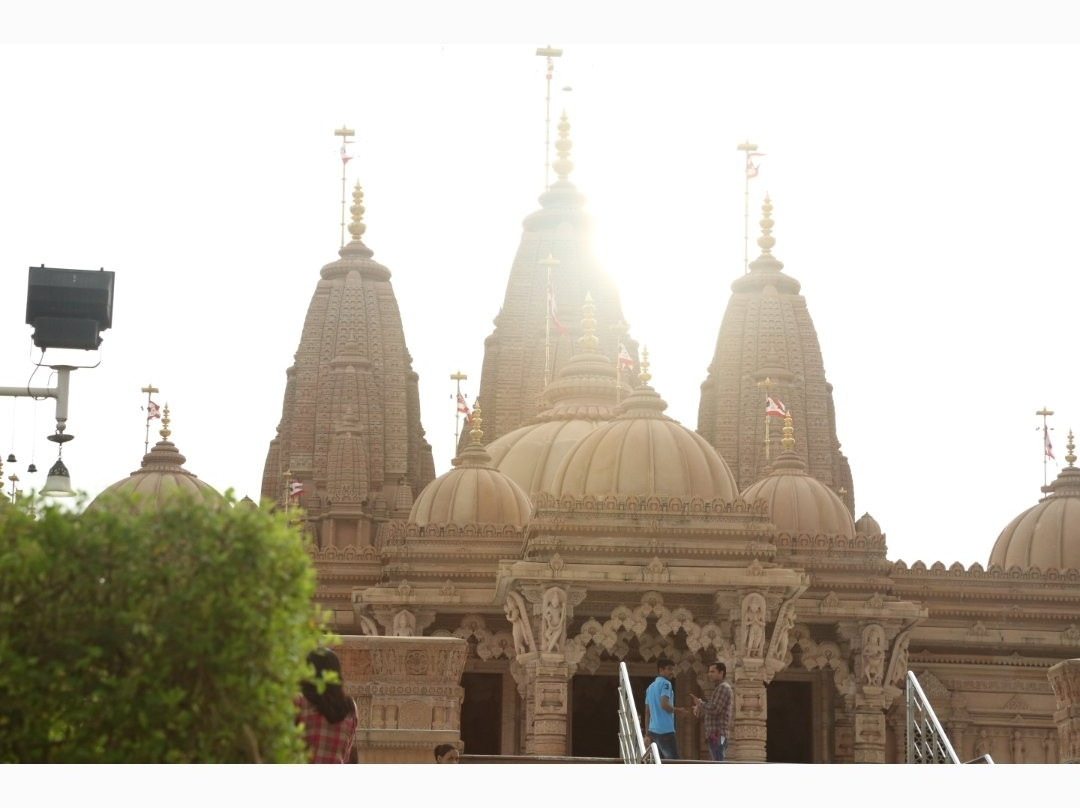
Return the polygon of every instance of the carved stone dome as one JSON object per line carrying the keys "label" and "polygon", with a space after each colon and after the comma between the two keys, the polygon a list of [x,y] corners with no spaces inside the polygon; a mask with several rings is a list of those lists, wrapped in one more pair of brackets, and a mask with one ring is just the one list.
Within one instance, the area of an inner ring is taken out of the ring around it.
{"label": "carved stone dome", "polygon": [[[794,441],[790,434],[792,429],[789,418],[784,427],[785,436],[782,442],[786,448],[775,461],[769,474],[747,487],[741,495],[748,503],[763,499],[767,504],[769,515],[778,532],[796,536],[803,534],[854,537],[857,531],[852,515],[838,495],[817,479],[807,474],[805,462],[794,452]],[[859,520],[864,523],[868,517]]]}
{"label": "carved stone dome", "polygon": [[178,450],[175,444],[168,440],[171,433],[168,427],[168,409],[166,409],[160,434],[162,438],[142,459],[141,467],[126,477],[105,488],[88,507],[99,506],[113,495],[137,494],[143,508],[154,508],[166,498],[178,494],[199,497],[212,502],[224,501],[222,495],[211,486],[183,467],[187,459]]}
{"label": "carved stone dome", "polygon": [[[480,431],[478,423],[473,432],[473,440],[454,461],[455,468],[436,478],[423,489],[413,504],[408,521],[420,526],[451,524],[483,524],[525,526],[531,518],[532,506],[529,498],[522,488],[505,474],[492,467],[491,458],[479,442]],[[480,421],[477,409],[474,413],[474,423]]]}
{"label": "carved stone dome", "polygon": [[882,530],[876,519],[867,512],[855,522],[855,526],[856,532],[865,536],[881,535]]}
{"label": "carved stone dome", "polygon": [[999,535],[990,554],[989,565],[999,565],[1006,570],[1018,565],[1021,569],[1080,569],[1080,469],[1073,465],[1076,459],[1070,433],[1067,459],[1069,464],[1050,485],[1043,489],[1048,495],[1012,520]]}
{"label": "carved stone dome", "polygon": [[595,429],[570,449],[555,475],[551,491],[556,497],[566,494],[577,496],[617,496],[644,495],[648,496],[734,500],[738,493],[733,475],[721,456],[699,435],[662,413],[668,405],[655,391],[643,385],[622,403],[624,413],[614,420]]}

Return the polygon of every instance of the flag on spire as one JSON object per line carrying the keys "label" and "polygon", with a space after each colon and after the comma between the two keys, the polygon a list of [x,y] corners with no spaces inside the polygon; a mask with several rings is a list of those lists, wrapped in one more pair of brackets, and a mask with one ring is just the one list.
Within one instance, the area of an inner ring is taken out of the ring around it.
{"label": "flag on spire", "polygon": [[464,415],[464,419],[466,424],[470,423],[472,416],[471,411],[467,404],[463,395],[459,392],[457,395],[457,412]]}
{"label": "flag on spire", "polygon": [[765,153],[748,152],[746,159],[746,174],[747,178],[754,178],[758,175],[759,167],[753,163],[752,158],[755,157],[765,156]]}
{"label": "flag on spire", "polygon": [[631,356],[623,343],[620,342],[618,346],[618,370],[633,370],[633,360]]}
{"label": "flag on spire", "polygon": [[1053,453],[1052,444],[1049,435],[1048,427],[1044,424],[1044,448],[1045,456],[1051,459],[1057,460],[1056,459]]}
{"label": "flag on spire", "polygon": [[147,410],[147,422],[155,418],[160,419],[160,407],[154,402],[148,399]]}
{"label": "flag on spire", "polygon": [[293,498],[300,496],[304,490],[303,484],[298,480],[294,479],[290,482],[289,489],[289,496]]}
{"label": "flag on spire", "polygon": [[787,417],[788,413],[785,406],[778,397],[767,395],[765,412],[767,416],[783,417]]}
{"label": "flag on spire", "polygon": [[343,142],[340,148],[340,154],[343,166],[347,164],[353,157],[347,152],[346,144],[352,143],[352,141],[348,141],[343,139]]}
{"label": "flag on spire", "polygon": [[566,333],[566,329],[561,323],[557,316],[555,297],[553,285],[549,283],[547,290],[547,296],[548,314],[551,324],[560,335]]}

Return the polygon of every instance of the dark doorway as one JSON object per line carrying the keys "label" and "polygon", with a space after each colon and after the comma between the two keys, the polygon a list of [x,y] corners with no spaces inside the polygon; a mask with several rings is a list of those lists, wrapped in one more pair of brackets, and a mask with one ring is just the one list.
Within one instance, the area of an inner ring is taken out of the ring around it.
{"label": "dark doorway", "polygon": [[466,754],[497,755],[501,753],[501,729],[502,675],[497,673],[464,673],[462,679],[464,698],[461,710],[461,736]]}
{"label": "dark doorway", "polygon": [[[620,757],[620,750],[618,735],[618,675],[579,675],[572,678],[572,723],[571,754],[580,757]],[[640,719],[645,690],[652,681],[652,677],[631,677],[631,687]]]}
{"label": "dark doorway", "polygon": [[766,762],[789,763],[811,763],[813,758],[812,703],[812,682],[774,681],[767,686],[767,727]]}

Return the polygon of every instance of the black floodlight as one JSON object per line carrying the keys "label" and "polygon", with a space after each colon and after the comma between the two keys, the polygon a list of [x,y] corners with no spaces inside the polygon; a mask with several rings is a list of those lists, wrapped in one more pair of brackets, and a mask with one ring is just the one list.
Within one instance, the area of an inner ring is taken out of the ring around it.
{"label": "black floodlight", "polygon": [[40,348],[62,348],[88,350],[96,350],[101,344],[100,332],[110,328],[113,304],[114,272],[48,268],[43,266],[29,268],[26,323],[34,326],[33,342]]}

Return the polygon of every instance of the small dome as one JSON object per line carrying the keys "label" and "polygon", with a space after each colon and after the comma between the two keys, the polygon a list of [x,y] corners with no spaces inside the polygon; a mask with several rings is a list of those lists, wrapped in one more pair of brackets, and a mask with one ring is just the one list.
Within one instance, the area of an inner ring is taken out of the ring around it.
{"label": "small dome", "polygon": [[162,438],[142,459],[141,467],[126,478],[117,481],[102,491],[88,507],[95,507],[114,494],[138,494],[143,507],[152,508],[162,502],[164,498],[178,493],[200,497],[212,502],[224,501],[222,495],[208,484],[200,480],[192,473],[183,468],[186,458],[168,438],[171,434],[169,427],[168,408],[166,407],[160,434]]}
{"label": "small dome", "polygon": [[525,526],[531,518],[532,506],[529,498],[522,488],[505,474],[492,467],[491,457],[480,444],[482,419],[478,407],[473,414],[472,441],[454,461],[455,468],[436,478],[423,489],[413,504],[408,521],[423,526],[434,524],[484,524]]}
{"label": "small dome", "polygon": [[[785,421],[783,445],[785,449],[773,464],[769,474],[746,488],[741,495],[748,503],[763,499],[767,504],[770,519],[778,532],[794,536],[805,534],[855,537],[857,530],[851,514],[839,496],[819,480],[807,474],[805,463],[794,451],[793,428],[789,417]],[[867,521],[876,524],[867,514],[859,522]],[[878,535],[879,530],[867,535]]]}
{"label": "small dome", "polygon": [[1026,570],[1036,566],[1039,570],[1056,569],[1080,569],[1080,470],[1073,465],[1076,459],[1073,453],[1072,434],[1070,431],[1067,458],[1069,464],[1050,485],[1043,489],[1047,494],[1039,503],[1024,511],[1008,524],[998,537],[990,554],[989,565],[999,565],[1006,570],[1016,566]]}
{"label": "small dome", "polygon": [[624,414],[592,431],[568,451],[553,480],[551,493],[558,497],[564,494],[604,496],[652,495],[670,497],[733,500],[737,495],[737,485],[726,463],[704,438],[662,413],[668,406],[653,389],[643,385],[623,402]]}
{"label": "small dome", "polygon": [[855,522],[855,527],[856,533],[866,536],[873,536],[882,534],[882,530],[876,519],[867,512]]}

